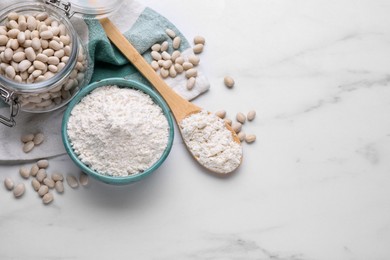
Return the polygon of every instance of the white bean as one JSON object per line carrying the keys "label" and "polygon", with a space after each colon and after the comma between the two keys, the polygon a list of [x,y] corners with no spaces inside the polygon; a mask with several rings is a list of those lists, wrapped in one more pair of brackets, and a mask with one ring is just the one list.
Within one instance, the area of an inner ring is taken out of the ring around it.
{"label": "white bean", "polygon": [[175,49],[179,49],[181,42],[181,38],[178,36],[176,36],[173,40],[172,47]]}
{"label": "white bean", "polygon": [[246,136],[245,132],[242,131],[238,133],[238,137],[241,142],[243,142],[245,140]]}
{"label": "white bean", "polygon": [[253,121],[254,120],[256,115],[256,111],[254,110],[252,110],[248,112],[247,117],[248,121]]}
{"label": "white bean", "polygon": [[9,39],[6,35],[0,35],[0,46],[3,46],[7,44]]}
{"label": "white bean", "polygon": [[25,191],[25,185],[22,183],[20,183],[16,185],[13,190],[14,197],[17,198],[21,197],[23,195]]}
{"label": "white bean", "polygon": [[239,112],[238,114],[237,112],[236,119],[236,120],[242,124],[244,124],[246,120],[246,117],[243,113]]}
{"label": "white bean", "polygon": [[26,59],[26,55],[25,52],[18,52],[13,55],[13,59],[14,61],[20,63],[18,62],[22,62],[21,61]]}
{"label": "white bean", "polygon": [[170,29],[166,29],[165,31],[168,36],[173,39],[176,37],[176,33],[174,31]]}
{"label": "white bean", "polygon": [[248,134],[250,135],[246,135],[245,140],[247,143],[251,143],[255,142],[256,138],[256,135],[252,134]]}
{"label": "white bean", "polygon": [[47,176],[46,170],[44,169],[39,169],[38,174],[37,172],[36,179],[40,182],[42,182]]}
{"label": "white bean", "polygon": [[161,49],[161,45],[157,43],[155,44],[151,47],[152,52],[153,51],[159,52]]}
{"label": "white bean", "polygon": [[38,167],[42,169],[46,169],[49,165],[49,161],[45,159],[41,159],[43,160],[36,161],[38,162],[36,163]]}
{"label": "white bean", "polygon": [[161,54],[156,51],[152,51],[151,54],[151,56],[154,58],[152,59],[159,61],[157,60],[161,60],[162,56],[161,58]]}
{"label": "white bean", "polygon": [[89,179],[88,175],[82,172],[81,174],[80,172],[79,181],[82,186],[87,186],[89,182]]}
{"label": "white bean", "polygon": [[226,87],[231,88],[234,86],[235,82],[233,78],[229,76],[225,76],[224,79],[224,83]]}
{"label": "white bean", "polygon": [[161,45],[160,51],[163,52],[168,50],[169,45],[167,41],[164,41]]}
{"label": "white bean", "polygon": [[55,188],[58,193],[63,193],[64,191],[64,186],[62,181],[56,181],[55,184]]}
{"label": "white bean", "polygon": [[33,164],[30,170],[30,175],[34,177],[36,176],[39,170],[39,168],[37,164]]}
{"label": "white bean", "polygon": [[195,66],[197,66],[199,63],[200,62],[200,58],[198,56],[194,55],[189,55],[188,57],[188,61],[194,65]]}
{"label": "white bean", "polygon": [[183,66],[180,64],[176,63],[174,66],[177,73],[182,73],[184,70]]}
{"label": "white bean", "polygon": [[48,204],[52,202],[54,199],[54,197],[52,193],[46,193],[42,198],[42,200],[44,204]]}
{"label": "white bean", "polygon": [[187,70],[185,74],[185,75],[187,78],[196,77],[198,73],[197,69],[193,68],[192,68],[188,70]]}
{"label": "white bean", "polygon": [[55,182],[50,178],[45,178],[43,181],[44,184],[50,188],[54,188],[55,186]]}
{"label": "white bean", "polygon": [[182,64],[184,70],[188,70],[194,67],[194,66],[191,62],[187,62],[187,61]]}
{"label": "white bean", "polygon": [[215,111],[215,116],[216,114],[219,118],[224,119],[226,116],[226,111],[224,110],[220,110],[216,112]]}
{"label": "white bean", "polygon": [[71,188],[77,188],[79,185],[77,179],[72,175],[68,175],[66,178],[66,180],[68,184]]}
{"label": "white bean", "polygon": [[41,185],[38,191],[38,193],[41,197],[48,193],[49,191],[49,187],[45,185]]}
{"label": "white bean", "polygon": [[31,47],[29,47],[25,49],[26,58],[31,62],[33,62],[35,60],[36,56],[34,49]]}
{"label": "white bean", "polygon": [[194,77],[190,77],[187,82],[187,85],[186,86],[188,90],[190,90],[194,88],[196,82],[196,78]]}
{"label": "white bean", "polygon": [[64,179],[62,174],[60,173],[53,173],[51,177],[54,181],[63,181],[63,179]]}
{"label": "white bean", "polygon": [[34,178],[31,183],[34,190],[37,191],[39,190],[41,185],[39,181],[38,180]]}
{"label": "white bean", "polygon": [[11,178],[7,177],[4,179],[4,186],[5,186],[7,190],[12,190],[14,187],[14,183]]}
{"label": "white bean", "polygon": [[47,69],[47,66],[42,62],[38,60],[35,60],[33,63],[33,64],[35,68],[36,69],[43,70]]}
{"label": "white bean", "polygon": [[23,145],[23,152],[27,153],[31,152],[34,147],[34,143],[31,141],[28,142]]}
{"label": "white bean", "polygon": [[[32,62],[28,60],[24,60],[20,62],[18,66],[19,73],[20,72],[24,72],[28,70],[32,63],[30,63]],[[23,75],[20,76],[23,78]]]}
{"label": "white bean", "polygon": [[196,54],[200,54],[202,51],[203,53],[204,45],[202,44],[196,44],[193,48],[194,53]]}
{"label": "white bean", "polygon": [[200,44],[204,45],[205,43],[205,38],[202,36],[198,36],[200,35],[194,37],[194,42],[195,46],[196,44]]}
{"label": "white bean", "polygon": [[30,177],[30,171],[29,169],[25,167],[21,167],[19,170],[19,174],[20,174],[22,178],[27,179]]}

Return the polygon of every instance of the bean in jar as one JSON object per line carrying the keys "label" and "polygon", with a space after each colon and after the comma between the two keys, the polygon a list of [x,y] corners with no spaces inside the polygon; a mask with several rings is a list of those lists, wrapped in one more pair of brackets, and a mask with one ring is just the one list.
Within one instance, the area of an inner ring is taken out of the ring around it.
{"label": "bean in jar", "polygon": [[[53,111],[67,104],[80,88],[88,83],[91,75],[87,52],[69,20],[64,18],[62,14],[42,3],[30,3],[29,5],[23,4],[18,4],[11,6],[0,15],[0,87],[1,95],[10,106],[24,111],[36,113]],[[9,121],[11,127],[14,123],[12,112]],[[4,123],[4,116],[0,122]]]}

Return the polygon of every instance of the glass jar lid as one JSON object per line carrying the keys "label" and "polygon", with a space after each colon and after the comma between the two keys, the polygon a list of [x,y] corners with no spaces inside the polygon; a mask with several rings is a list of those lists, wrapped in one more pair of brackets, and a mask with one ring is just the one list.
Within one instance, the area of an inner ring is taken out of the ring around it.
{"label": "glass jar lid", "polygon": [[45,3],[51,5],[64,11],[69,18],[73,16],[73,15],[78,16],[82,16],[86,19],[85,15],[92,18],[102,18],[107,16],[113,13],[121,7],[122,0],[109,0],[111,1],[103,0],[70,0],[66,1],[60,0],[44,0]]}

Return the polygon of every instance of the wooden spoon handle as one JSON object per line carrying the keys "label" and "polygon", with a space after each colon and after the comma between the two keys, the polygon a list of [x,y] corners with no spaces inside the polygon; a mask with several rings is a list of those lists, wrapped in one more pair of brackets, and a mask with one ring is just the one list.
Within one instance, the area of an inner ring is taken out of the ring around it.
{"label": "wooden spoon handle", "polygon": [[175,118],[178,123],[183,119],[190,114],[195,112],[199,112],[201,109],[190,102],[186,100],[180,96],[166,84],[164,80],[159,76],[142,56],[138,52],[133,46],[123,35],[115,25],[107,18],[102,18],[100,22],[106,33],[108,37],[113,43],[122,53],[140,72],[155,88],[161,95],[165,100],[169,106]]}

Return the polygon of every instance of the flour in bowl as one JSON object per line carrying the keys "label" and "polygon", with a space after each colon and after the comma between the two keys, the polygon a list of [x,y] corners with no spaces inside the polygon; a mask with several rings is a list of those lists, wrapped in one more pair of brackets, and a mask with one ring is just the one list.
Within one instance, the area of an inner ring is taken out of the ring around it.
{"label": "flour in bowl", "polygon": [[92,169],[102,174],[117,176],[126,176],[142,172],[149,168],[159,160],[168,144],[169,124],[160,107],[154,103],[150,96],[138,90],[113,86],[105,86],[96,89],[82,99],[73,109],[69,118],[67,130],[71,145],[81,161]]}

